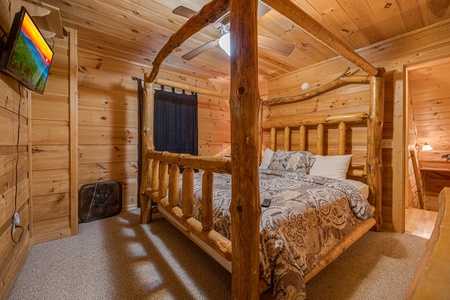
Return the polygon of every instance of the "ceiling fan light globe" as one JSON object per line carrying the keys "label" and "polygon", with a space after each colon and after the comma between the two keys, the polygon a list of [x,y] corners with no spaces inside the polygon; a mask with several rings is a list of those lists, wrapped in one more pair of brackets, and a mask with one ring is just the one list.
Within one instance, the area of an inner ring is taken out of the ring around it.
{"label": "ceiling fan light globe", "polygon": [[226,52],[229,57],[230,55],[230,33],[228,32],[220,37],[219,42],[219,46]]}

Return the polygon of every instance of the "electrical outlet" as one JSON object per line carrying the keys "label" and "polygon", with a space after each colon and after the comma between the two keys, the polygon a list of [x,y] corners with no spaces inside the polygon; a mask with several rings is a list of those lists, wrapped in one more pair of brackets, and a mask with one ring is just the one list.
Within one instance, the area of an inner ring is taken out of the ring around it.
{"label": "electrical outlet", "polygon": [[19,213],[16,211],[13,216],[13,224],[16,225],[20,224],[20,220]]}

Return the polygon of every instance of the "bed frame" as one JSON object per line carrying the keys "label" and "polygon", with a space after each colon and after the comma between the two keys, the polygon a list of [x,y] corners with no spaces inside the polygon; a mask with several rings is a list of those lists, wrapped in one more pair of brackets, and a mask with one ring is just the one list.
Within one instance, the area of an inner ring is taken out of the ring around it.
{"label": "bed frame", "polygon": [[[153,204],[157,203],[165,216],[187,236],[223,264],[232,266],[232,299],[259,299],[259,220],[261,211],[259,195],[258,169],[261,151],[262,129],[271,130],[271,148],[275,151],[277,132],[284,131],[284,149],[290,149],[290,132],[293,127],[300,131],[299,149],[306,149],[305,137],[307,129],[314,127],[317,132],[317,154],[326,153],[324,149],[324,132],[328,126],[338,126],[338,154],[344,154],[346,146],[345,136],[347,125],[367,123],[367,152],[365,165],[359,169],[350,169],[349,174],[353,176],[366,177],[370,192],[369,202],[374,206],[375,217],[362,222],[359,226],[319,262],[315,269],[307,275],[306,280],[310,279],[371,228],[380,230],[382,225],[381,214],[381,142],[383,119],[384,70],[375,68],[340,41],[289,0],[262,0],[268,5],[279,12],[365,71],[369,75],[359,76],[344,74],[336,80],[309,93],[293,97],[270,99],[262,102],[258,93],[257,30],[257,0],[214,0],[207,4],[172,36],[155,58],[151,74],[145,76],[143,130],[143,165],[140,191],[141,223],[151,222]],[[231,29],[233,28],[232,42],[235,46],[234,53],[230,58],[231,66],[230,112],[231,116],[231,158],[211,157],[202,157],[153,151],[153,91],[159,68],[166,57],[185,40],[205,26],[214,21],[230,10]],[[268,121],[261,126],[262,106],[305,100],[347,84],[370,84],[369,112],[334,116],[326,116],[279,122]],[[228,173],[232,175],[232,199],[230,209],[232,218],[231,241],[211,229],[213,221],[212,216],[213,173]],[[204,169],[202,188],[202,223],[192,217],[194,193],[193,189],[194,169]],[[182,209],[178,207],[180,166],[184,168],[182,183]]]}

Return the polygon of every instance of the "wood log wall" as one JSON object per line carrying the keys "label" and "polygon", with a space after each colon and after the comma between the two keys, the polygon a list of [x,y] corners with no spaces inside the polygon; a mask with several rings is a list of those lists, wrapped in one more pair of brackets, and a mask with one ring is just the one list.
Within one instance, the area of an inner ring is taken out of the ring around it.
{"label": "wood log wall", "polygon": [[77,204],[76,186],[72,184],[77,179],[73,172],[75,167],[76,157],[72,150],[76,147],[76,141],[71,139],[71,131],[76,124],[76,120],[71,119],[71,113],[70,81],[71,75],[70,68],[71,58],[76,57],[76,53],[71,53],[70,36],[63,39],[55,39],[54,57],[44,95],[33,93],[32,98],[32,154],[33,228],[33,240],[34,244],[72,235],[77,233],[78,224],[76,208]]}
{"label": "wood log wall", "polygon": [[[100,181],[116,180],[121,182],[123,190],[123,209],[136,209],[138,195],[137,177],[138,173],[138,114],[137,83],[132,77],[143,78],[144,72],[150,67],[119,60],[80,49],[78,54],[79,64],[79,75],[78,79],[79,99],[79,185]],[[230,140],[229,101],[218,96],[198,94],[199,155],[228,155],[230,150]],[[217,87],[209,82],[165,72],[161,72],[158,77],[171,82],[179,82],[187,85],[220,92],[224,91],[222,87]],[[159,89],[161,85],[154,85]]]}
{"label": "wood log wall", "polygon": [[[0,136],[0,299],[4,299],[8,293],[18,274],[31,246],[30,231],[29,223],[32,218],[30,214],[30,154],[28,144],[30,128],[29,123],[30,94],[23,90],[20,111],[20,133],[18,154],[16,148],[18,127],[19,123],[18,109],[19,105],[18,83],[0,73],[0,125],[2,132]],[[12,218],[15,210],[19,212],[20,224],[25,229],[20,240],[20,229],[16,230],[14,237],[18,243],[13,242],[11,235]],[[14,199],[17,187],[17,203]],[[16,188],[16,165],[17,161],[17,184]]]}
{"label": "wood log wall", "polygon": [[[0,299],[5,299],[13,285],[28,254],[31,244],[29,223],[33,219],[30,212],[31,160],[31,154],[29,150],[30,128],[30,98],[31,94],[21,89],[22,100],[20,101],[17,81],[0,73],[0,126],[1,130],[0,137]],[[0,3],[0,27],[9,29],[10,19],[9,9],[6,0]],[[12,219],[14,211],[18,211],[20,218],[20,225],[25,229],[20,239],[21,230],[17,229],[14,235],[15,242],[11,239]],[[16,149],[19,123],[20,121],[20,133],[18,146]],[[17,164],[17,188],[16,185],[16,162]],[[19,115],[19,101],[20,103],[20,118]]]}
{"label": "wood log wall", "polygon": [[[385,95],[384,129],[383,134],[383,221],[386,228],[393,228],[393,218],[398,218],[399,212],[393,212],[393,203],[400,201],[403,191],[396,188],[393,175],[397,169],[402,167],[403,154],[393,150],[393,145],[404,138],[402,125],[401,121],[403,117],[403,89],[397,90],[397,86],[402,86],[402,76],[394,73],[403,73],[403,66],[415,62],[437,59],[450,52],[450,44],[446,42],[450,37],[450,22],[446,21],[428,27],[424,29],[364,48],[357,52],[375,66],[385,67],[387,72]],[[264,118],[272,118],[287,119],[297,114],[323,115],[330,111],[334,114],[352,111],[367,111],[367,87],[356,85],[352,85],[338,90],[333,93],[319,96],[313,99],[295,104],[288,104],[276,106],[264,111]],[[349,66],[353,72],[357,68],[343,58],[336,58],[301,70],[290,73],[268,82],[268,99],[302,94],[301,83],[308,82],[311,88],[322,85],[338,77]],[[365,142],[361,137],[364,133],[356,131],[351,133],[351,137],[357,146],[353,149],[346,150],[357,153],[366,147]],[[270,145],[269,132],[264,132],[263,141],[265,145]],[[360,159],[357,154],[352,164],[360,163]],[[331,134],[328,137],[330,143],[335,143]],[[292,140],[297,133],[291,132]],[[315,137],[311,136],[308,140],[313,141]],[[279,144],[277,148],[282,148],[283,144]],[[333,151],[327,154],[335,154]],[[398,180],[403,180],[401,176]]]}

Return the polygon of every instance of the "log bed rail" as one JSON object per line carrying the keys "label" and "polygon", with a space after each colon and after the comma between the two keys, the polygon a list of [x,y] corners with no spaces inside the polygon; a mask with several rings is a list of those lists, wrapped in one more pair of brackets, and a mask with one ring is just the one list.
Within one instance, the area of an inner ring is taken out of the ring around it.
{"label": "log bed rail", "polygon": [[[145,96],[142,135],[143,166],[140,191],[141,195],[141,223],[147,223],[151,217],[151,198],[165,199],[168,162],[159,162],[157,156],[162,154],[146,154],[153,149],[153,87],[160,67],[165,58],[188,38],[205,26],[214,22],[227,11],[230,10],[231,43],[234,47],[230,59],[230,80],[231,148],[232,158],[230,165],[232,176],[232,198],[230,210],[232,217],[233,270],[232,275],[232,299],[259,299],[259,222],[261,210],[260,205],[258,180],[259,148],[259,113],[260,101],[258,83],[257,16],[257,0],[242,1],[238,0],[213,0],[205,6],[172,35],[153,61],[152,71],[145,79],[144,98]],[[367,180],[370,187],[370,192],[374,197],[377,229],[381,229],[381,134],[383,119],[383,70],[374,67],[289,0],[263,0],[267,5],[276,10],[310,34],[369,74],[371,87],[368,134],[367,165]],[[228,243],[216,242],[215,238],[206,237],[212,230],[200,230],[199,224],[190,224],[189,208],[183,208],[180,212],[186,215],[183,219],[194,231],[198,231],[206,241],[214,241],[213,247],[218,248],[227,256]],[[192,177],[193,167],[188,167],[185,171],[188,178]],[[209,182],[210,170],[206,169],[204,182]],[[176,177],[177,167],[171,168],[170,176]],[[179,215],[180,211],[172,207],[173,214]],[[191,195],[191,192],[183,189],[183,193]],[[181,196],[188,199],[192,196]],[[174,193],[177,187],[172,187]]]}
{"label": "log bed rail", "polygon": [[[230,159],[217,157],[199,157],[186,154],[176,154],[149,150],[146,155],[151,162],[151,187],[146,189],[146,193],[153,201],[161,206],[180,224],[184,227],[181,231],[189,237],[189,232],[214,249],[223,257],[230,262],[232,258],[231,251],[231,242],[226,238],[212,229],[213,225],[213,173],[226,173],[231,174],[231,163]],[[200,169],[205,170],[202,177],[202,205],[201,222],[192,217],[194,200],[194,169]],[[180,167],[184,168],[182,179],[182,209],[178,206],[180,191],[179,183],[180,171]]]}

